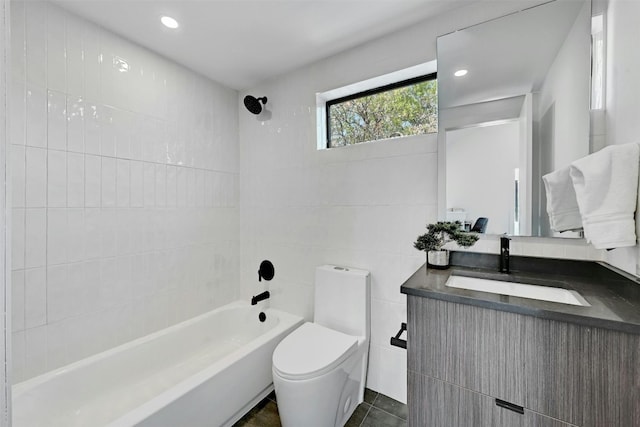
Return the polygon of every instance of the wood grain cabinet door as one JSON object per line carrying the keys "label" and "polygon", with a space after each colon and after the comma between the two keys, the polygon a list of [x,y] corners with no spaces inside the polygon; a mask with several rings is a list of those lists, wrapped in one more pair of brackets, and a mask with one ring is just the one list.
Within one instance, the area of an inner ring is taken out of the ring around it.
{"label": "wood grain cabinet door", "polygon": [[531,409],[580,426],[625,426],[640,427],[640,336],[597,328],[592,328],[561,322],[524,316],[525,320],[523,333],[524,341],[524,352],[527,356],[525,366],[525,391],[524,406]]}
{"label": "wood grain cabinet door", "polygon": [[523,317],[516,314],[425,298],[408,296],[408,369],[435,378],[475,391],[523,406],[524,396],[524,363],[522,331],[524,326]]}

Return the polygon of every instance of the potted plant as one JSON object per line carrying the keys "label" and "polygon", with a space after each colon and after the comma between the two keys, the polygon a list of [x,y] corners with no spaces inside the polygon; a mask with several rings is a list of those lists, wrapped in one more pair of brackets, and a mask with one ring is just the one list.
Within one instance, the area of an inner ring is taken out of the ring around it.
{"label": "potted plant", "polygon": [[440,221],[436,223],[427,225],[427,233],[420,235],[414,243],[414,247],[419,250],[427,252],[427,268],[445,269],[449,267],[449,251],[442,248],[447,243],[453,241],[462,247],[471,247],[479,238],[476,234],[463,231],[459,221],[451,222],[444,222]]}

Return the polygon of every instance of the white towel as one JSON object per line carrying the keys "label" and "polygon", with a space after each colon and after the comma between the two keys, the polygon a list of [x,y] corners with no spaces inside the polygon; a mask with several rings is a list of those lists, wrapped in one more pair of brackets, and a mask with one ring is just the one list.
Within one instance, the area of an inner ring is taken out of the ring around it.
{"label": "white towel", "polygon": [[569,171],[569,166],[542,176],[545,186],[547,201],[547,212],[549,217],[551,229],[558,232],[581,229],[583,226],[574,188]]}
{"label": "white towel", "polygon": [[608,249],[636,245],[636,240],[634,214],[636,207],[638,184],[638,174],[640,159],[640,147],[637,143],[608,146],[601,150],[572,163],[570,167],[570,175],[573,182],[584,228],[585,237],[596,249]]}

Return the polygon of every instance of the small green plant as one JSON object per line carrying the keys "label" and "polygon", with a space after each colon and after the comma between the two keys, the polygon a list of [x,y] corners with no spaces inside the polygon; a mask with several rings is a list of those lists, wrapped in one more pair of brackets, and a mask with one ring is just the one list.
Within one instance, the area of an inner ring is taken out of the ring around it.
{"label": "small green plant", "polygon": [[454,241],[461,247],[471,247],[479,238],[476,234],[462,231],[460,221],[450,222],[444,222],[440,221],[436,223],[427,225],[427,233],[420,235],[414,243],[414,247],[421,251],[439,251],[447,242]]}

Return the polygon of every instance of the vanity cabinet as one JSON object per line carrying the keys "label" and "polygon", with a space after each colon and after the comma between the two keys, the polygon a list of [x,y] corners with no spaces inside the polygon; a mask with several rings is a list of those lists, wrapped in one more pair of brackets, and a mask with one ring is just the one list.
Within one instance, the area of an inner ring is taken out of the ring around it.
{"label": "vanity cabinet", "polygon": [[[631,334],[434,299],[408,295],[408,382],[409,426],[457,426],[640,426],[640,336]],[[523,414],[497,406],[495,398],[521,407]]]}
{"label": "vanity cabinet", "polygon": [[409,406],[421,408],[415,413],[410,410],[410,418],[409,425],[430,427],[434,426],[479,427],[568,427],[572,425],[525,409],[521,414],[496,406],[493,398],[434,378],[418,374],[409,375],[409,390],[418,391],[414,394],[410,394]]}

